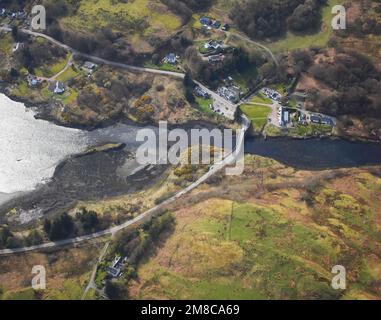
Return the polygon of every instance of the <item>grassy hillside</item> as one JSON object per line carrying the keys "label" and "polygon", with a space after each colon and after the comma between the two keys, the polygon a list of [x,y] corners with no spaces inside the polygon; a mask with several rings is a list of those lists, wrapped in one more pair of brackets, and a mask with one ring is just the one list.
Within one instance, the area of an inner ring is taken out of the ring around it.
{"label": "grassy hillside", "polygon": [[239,106],[243,113],[247,115],[254,125],[255,129],[261,129],[268,121],[268,116],[271,112],[271,108],[267,106],[260,105],[246,104]]}
{"label": "grassy hillside", "polygon": [[149,49],[150,44],[142,39],[152,36],[159,37],[167,37],[181,26],[181,19],[170,11],[160,0],[137,0],[125,2],[108,0],[82,0],[75,15],[69,16],[61,20],[61,24],[66,28],[73,30],[92,32],[98,31],[101,27],[106,27],[110,28],[114,31],[119,31],[124,32],[124,36],[131,42],[137,51]]}
{"label": "grassy hillside", "polygon": [[331,14],[332,7],[338,4],[342,4],[342,2],[335,0],[328,0],[328,4],[322,9],[322,24],[320,32],[315,33],[311,34],[304,34],[298,35],[288,31],[287,36],[279,40],[269,43],[268,46],[272,51],[277,52],[291,51],[296,49],[307,48],[313,46],[318,46],[325,47],[327,44],[333,33],[333,30],[331,26],[331,22],[334,15]]}
{"label": "grassy hillside", "polygon": [[[93,243],[81,248],[71,248],[48,253],[41,253],[35,252],[22,255],[17,255],[4,257],[0,257],[0,300],[34,300],[38,299],[55,300],[77,300],[81,299],[84,289],[89,279],[93,264],[102,247],[102,243],[97,244]],[[41,265],[45,267],[46,271],[46,290],[36,291],[31,288],[31,281],[34,276],[31,272],[34,265]],[[95,299],[95,294],[93,290],[85,297],[88,299]]]}
{"label": "grassy hillside", "polygon": [[[378,280],[381,275],[380,201],[381,189],[380,167],[371,172],[365,169],[358,169],[316,173],[294,171],[270,160],[254,158],[247,167],[245,177],[233,178],[219,186],[204,190],[209,196],[203,197],[199,194],[192,199],[198,203],[175,211],[176,229],[157,254],[138,270],[139,280],[131,285],[130,294],[137,299],[311,299],[381,298],[381,290]],[[347,273],[347,291],[331,289],[331,268],[338,264],[345,266]],[[220,198],[218,190],[225,190],[231,199]]]}

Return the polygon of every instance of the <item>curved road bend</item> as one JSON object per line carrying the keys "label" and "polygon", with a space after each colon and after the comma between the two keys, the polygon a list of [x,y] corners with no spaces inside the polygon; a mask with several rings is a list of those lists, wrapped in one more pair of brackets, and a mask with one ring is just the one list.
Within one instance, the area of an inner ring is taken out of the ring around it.
{"label": "curved road bend", "polygon": [[[47,35],[42,33],[36,32],[26,29],[21,29],[19,30],[25,33],[37,37],[41,37],[63,48],[64,49],[96,63],[108,65],[113,67],[126,69],[128,70],[140,72],[146,72],[161,75],[175,77],[181,79],[185,77],[185,73],[178,72],[168,71],[143,67],[140,67],[118,62],[113,61],[105,59],[92,55],[80,52],[77,50]],[[233,119],[237,106],[233,104],[229,101],[215,93],[199,82],[195,81],[203,90],[210,93],[221,108],[221,111],[223,111],[225,116],[230,119]],[[0,30],[12,31],[10,27],[0,27]]]}
{"label": "curved road bend", "polygon": [[236,149],[219,163],[213,165],[208,172],[186,188],[180,191],[170,198],[158,205],[144,212],[132,219],[120,225],[112,227],[102,231],[97,232],[87,235],[53,242],[49,242],[34,246],[11,249],[6,249],[0,250],[0,256],[18,253],[22,253],[45,249],[54,248],[67,245],[74,244],[86,241],[105,236],[115,235],[118,232],[142,220],[159,209],[173,202],[180,197],[196,188],[213,175],[218,172],[226,166],[232,164],[237,158],[244,145],[244,140],[245,134],[250,125],[250,121],[246,117],[242,117],[242,127],[239,133],[239,137],[237,139],[237,144]]}
{"label": "curved road bend", "polygon": [[237,33],[232,33],[228,31],[225,31],[225,32],[228,36],[230,35],[234,37],[234,36],[248,42],[261,48],[267,52],[269,54],[276,65],[278,67],[279,67],[279,63],[273,52],[267,47],[262,44],[258,42],[254,41],[247,37]]}
{"label": "curved road bend", "polygon": [[[21,32],[37,37],[41,37],[73,53],[83,57],[94,62],[131,70],[136,71],[153,73],[176,77],[180,78],[184,78],[185,74],[178,72],[167,71],[161,70],[135,66],[131,65],[112,61],[95,56],[83,53],[65,44],[47,35],[42,33],[36,32],[26,29],[20,29]],[[0,27],[1,30],[9,31],[13,30],[9,27],[4,27]]]}

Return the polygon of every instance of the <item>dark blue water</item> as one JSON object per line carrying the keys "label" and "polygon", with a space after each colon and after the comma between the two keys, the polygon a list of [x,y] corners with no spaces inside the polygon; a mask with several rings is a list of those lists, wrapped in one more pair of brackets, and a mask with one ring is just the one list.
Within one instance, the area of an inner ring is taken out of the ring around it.
{"label": "dark blue water", "polygon": [[353,167],[381,164],[381,143],[361,142],[354,142],[338,139],[292,139],[291,138],[270,138],[266,140],[255,138],[246,138],[245,145],[245,153],[258,155],[271,158],[292,167],[300,169],[318,170],[323,169]]}

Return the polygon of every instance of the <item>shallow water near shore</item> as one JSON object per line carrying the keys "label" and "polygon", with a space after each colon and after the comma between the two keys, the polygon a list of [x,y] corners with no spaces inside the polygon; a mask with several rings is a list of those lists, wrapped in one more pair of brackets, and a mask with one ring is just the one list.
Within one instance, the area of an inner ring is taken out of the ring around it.
{"label": "shallow water near shore", "polygon": [[[14,102],[0,93],[0,206],[3,213],[16,206],[24,213],[24,219],[20,214],[20,221],[27,221],[38,215],[29,216],[29,212],[35,212],[42,208],[45,213],[64,209],[79,200],[95,200],[127,193],[146,188],[159,179],[168,166],[141,166],[134,160],[134,152],[141,142],[136,142],[136,134],[141,127],[119,123],[108,127],[90,131],[62,127],[44,120],[35,119],[35,112],[21,103]],[[338,139],[311,139],[303,140],[284,138],[267,139],[245,138],[245,153],[258,155],[271,158],[298,169],[315,170],[334,168],[381,164],[381,143],[351,142]],[[107,143],[123,143],[125,147],[121,149],[85,154],[90,147]]]}
{"label": "shallow water near shore", "polygon": [[89,140],[84,133],[79,130],[61,127],[57,126],[46,121],[34,119],[34,110],[25,108],[24,104],[13,101],[0,93],[0,192],[5,193],[12,193],[32,190],[40,183],[49,178],[53,175],[56,165],[70,155],[75,153],[84,152],[89,145]]}
{"label": "shallow water near shore", "polygon": [[90,131],[62,127],[44,120],[36,119],[34,109],[26,108],[24,104],[13,101],[4,95],[0,93],[0,203],[10,198],[13,193],[31,191],[52,178],[57,166],[72,155],[83,153],[93,146],[110,142],[126,144],[129,149],[134,149],[138,145],[135,141],[137,127],[121,124],[102,129]]}
{"label": "shallow water near shore", "polygon": [[245,152],[262,156],[272,158],[287,165],[298,169],[313,170],[319,170],[339,168],[346,168],[381,164],[381,144],[373,142],[355,142],[339,139],[322,138],[300,139],[293,139],[285,137],[279,138],[270,138],[266,140],[255,138],[248,138],[245,142]]}

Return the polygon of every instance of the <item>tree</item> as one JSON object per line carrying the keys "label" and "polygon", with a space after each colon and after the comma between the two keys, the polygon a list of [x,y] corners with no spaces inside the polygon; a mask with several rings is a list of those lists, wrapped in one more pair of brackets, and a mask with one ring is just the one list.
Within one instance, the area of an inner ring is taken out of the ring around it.
{"label": "tree", "polygon": [[[239,28],[251,37],[256,38],[262,38],[278,36],[285,32],[288,18],[292,16],[289,22],[290,27],[300,30],[304,26],[310,27],[311,22],[315,28],[317,19],[320,21],[320,8],[327,0],[269,0],[265,1],[259,0],[247,0],[245,1],[238,1],[231,11],[230,16],[235,22]],[[312,19],[311,21],[307,19]]]}
{"label": "tree", "polygon": [[45,218],[43,229],[44,227],[44,231],[48,234],[50,233],[51,228],[51,224],[50,220],[46,219]]}
{"label": "tree", "polygon": [[292,15],[288,19],[288,24],[290,29],[294,31],[302,31],[314,28],[316,28],[321,20],[320,11],[313,0],[308,0],[303,4],[299,5],[294,11]]}
{"label": "tree", "polygon": [[76,217],[80,222],[84,231],[88,233],[92,231],[95,231],[99,225],[99,221],[98,216],[96,212],[91,210],[87,211],[84,207],[81,212],[77,212]]}
{"label": "tree", "polygon": [[127,291],[122,284],[115,281],[109,280],[107,280],[105,286],[105,292],[108,297],[112,300],[118,300],[127,299]]}
{"label": "tree", "polygon": [[13,39],[15,40],[13,41],[18,41],[19,37],[18,27],[16,26],[12,26],[12,31],[11,31]]}
{"label": "tree", "polygon": [[185,87],[189,87],[193,89],[195,86],[195,84],[189,71],[187,71],[184,77],[184,78],[183,82]]}
{"label": "tree", "polygon": [[27,244],[32,246],[35,245],[41,244],[43,242],[43,238],[41,234],[38,230],[32,230],[28,236],[27,235],[26,242]]}
{"label": "tree", "polygon": [[19,72],[14,68],[12,67],[10,71],[10,74],[12,78],[17,78],[19,76]]}
{"label": "tree", "polygon": [[160,58],[159,54],[156,53],[152,55],[152,60],[153,64],[158,65],[160,64]]}
{"label": "tree", "polygon": [[[62,214],[56,218],[50,223],[50,227],[46,227],[48,231],[47,234],[50,240],[54,241],[63,239],[67,237],[74,232],[74,224],[72,219],[67,213],[63,213],[65,214]],[[45,223],[44,226],[44,230],[47,225],[49,224]]]}
{"label": "tree", "polygon": [[12,233],[7,226],[3,226],[5,227],[0,227],[0,247],[5,248],[3,247],[7,247],[8,242],[11,237],[13,237],[13,235]]}
{"label": "tree", "polygon": [[195,102],[195,98],[193,92],[195,85],[195,84],[191,76],[189,71],[185,74],[183,82],[184,86],[184,90],[185,98],[186,98],[188,102],[193,103]]}

